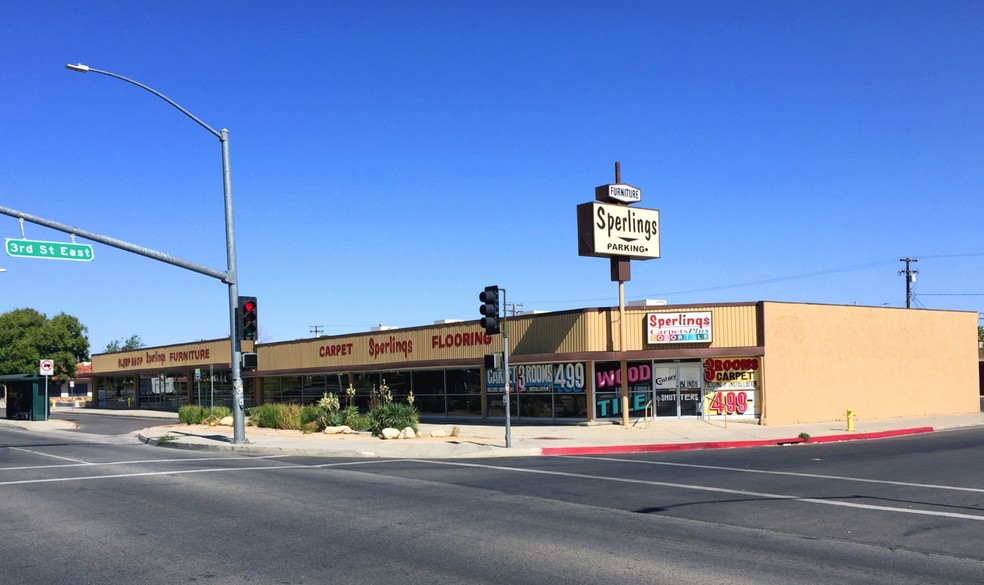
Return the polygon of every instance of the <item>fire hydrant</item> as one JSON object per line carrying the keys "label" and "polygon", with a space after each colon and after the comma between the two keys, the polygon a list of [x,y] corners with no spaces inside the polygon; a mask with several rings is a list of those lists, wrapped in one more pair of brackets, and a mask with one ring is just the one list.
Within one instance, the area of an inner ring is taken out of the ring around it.
{"label": "fire hydrant", "polygon": [[855,412],[851,409],[846,410],[847,426],[847,432],[854,432],[854,420],[856,416]]}

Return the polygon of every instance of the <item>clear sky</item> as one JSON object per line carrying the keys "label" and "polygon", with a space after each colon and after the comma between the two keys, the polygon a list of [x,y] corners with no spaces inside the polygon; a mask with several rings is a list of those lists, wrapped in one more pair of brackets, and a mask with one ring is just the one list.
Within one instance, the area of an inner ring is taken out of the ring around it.
{"label": "clear sky", "polygon": [[[904,256],[917,258],[914,307],[981,311],[984,299],[984,4],[973,1],[578,1],[249,1],[40,1],[3,3],[0,16],[0,205],[135,244],[223,271],[226,264],[219,140],[152,94],[110,77],[68,71],[64,64],[79,62],[137,80],[167,95],[213,127],[229,129],[240,293],[258,297],[261,342],[309,338],[314,325],[329,335],[478,317],[478,294],[485,285],[500,284],[518,311],[617,306],[608,260],[577,256],[575,207],[593,199],[595,186],[614,182],[614,162],[621,161],[622,180],[643,190],[640,207],[660,209],[662,258],[633,264],[625,298],[700,303],[764,300],[905,307]],[[138,335],[150,346],[228,336],[228,288],[215,279],[98,244],[92,263],[0,257],[0,313],[23,307],[75,315],[88,327],[93,354],[114,340]],[[68,235],[25,222],[27,239],[69,241]],[[21,238],[19,221],[0,214],[2,238]]]}

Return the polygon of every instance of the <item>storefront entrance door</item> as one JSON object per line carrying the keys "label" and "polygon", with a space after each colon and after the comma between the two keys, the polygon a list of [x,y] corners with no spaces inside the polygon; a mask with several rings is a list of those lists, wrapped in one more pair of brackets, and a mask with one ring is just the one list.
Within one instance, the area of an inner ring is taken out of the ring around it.
{"label": "storefront entrance door", "polygon": [[657,418],[668,418],[697,417],[701,411],[701,368],[699,362],[686,362],[660,363],[656,362],[653,367],[653,397],[654,413]]}

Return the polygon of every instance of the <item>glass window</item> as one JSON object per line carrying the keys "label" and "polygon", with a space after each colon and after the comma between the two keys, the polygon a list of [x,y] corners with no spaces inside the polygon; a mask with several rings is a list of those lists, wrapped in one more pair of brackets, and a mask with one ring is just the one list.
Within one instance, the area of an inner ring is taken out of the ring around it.
{"label": "glass window", "polygon": [[[622,373],[619,361],[599,362],[595,364],[596,393],[595,398],[595,418],[608,418],[621,417],[621,389]],[[648,361],[629,361],[627,365],[627,373],[629,400],[629,416],[644,416],[652,394],[652,363]]]}
{"label": "glass window", "polygon": [[281,378],[281,401],[287,403],[298,404],[302,403],[303,393],[303,385],[301,376],[285,376]]}
{"label": "glass window", "polygon": [[307,375],[301,377],[302,393],[302,400],[303,404],[311,404],[317,402],[323,396],[326,391],[325,382],[325,376],[321,374]]}
{"label": "glass window", "polygon": [[452,369],[446,371],[447,389],[447,394],[480,394],[481,390],[481,378],[479,369]]}
{"label": "glass window", "polygon": [[388,387],[394,401],[402,402],[406,402],[407,398],[411,389],[411,377],[409,372],[384,372],[380,374],[381,380],[385,382]]}
{"label": "glass window", "polygon": [[274,376],[262,378],[262,403],[273,403],[281,401],[281,381],[280,377]]}
{"label": "glass window", "polygon": [[445,399],[445,370],[424,370],[412,372],[411,377],[415,400],[414,405],[421,414],[446,416],[448,411]]}

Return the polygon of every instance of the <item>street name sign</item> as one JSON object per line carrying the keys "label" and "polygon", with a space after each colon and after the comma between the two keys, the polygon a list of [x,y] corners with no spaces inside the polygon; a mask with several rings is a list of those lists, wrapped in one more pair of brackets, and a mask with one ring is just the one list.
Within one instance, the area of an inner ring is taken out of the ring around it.
{"label": "street name sign", "polygon": [[91,245],[85,244],[41,241],[7,238],[4,243],[8,256],[17,257],[37,258],[80,261],[91,261],[93,257],[93,249]]}

